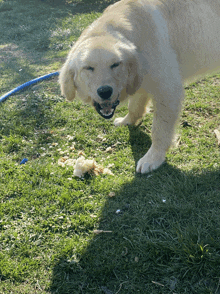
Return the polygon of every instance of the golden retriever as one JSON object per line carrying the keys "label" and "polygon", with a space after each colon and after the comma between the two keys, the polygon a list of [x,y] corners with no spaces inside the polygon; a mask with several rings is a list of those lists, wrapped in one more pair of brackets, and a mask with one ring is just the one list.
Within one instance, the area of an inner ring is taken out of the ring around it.
{"label": "golden retriever", "polygon": [[116,118],[114,122],[115,126],[136,124],[145,113],[146,107],[151,97],[153,103],[154,113],[152,132],[152,144],[149,150],[139,161],[136,168],[137,172],[145,173],[156,169],[164,162],[166,152],[171,144],[174,133],[175,125],[178,119],[184,94],[184,81],[190,81],[208,72],[212,72],[220,69],[220,0],[122,0],[108,7],[100,17],[84,31],[71,50],[64,65],[61,70],[59,78],[62,94],[70,101],[74,99],[76,92],[83,101],[92,105],[101,116],[107,119],[112,117],[119,102],[129,98],[128,113],[124,118]]}

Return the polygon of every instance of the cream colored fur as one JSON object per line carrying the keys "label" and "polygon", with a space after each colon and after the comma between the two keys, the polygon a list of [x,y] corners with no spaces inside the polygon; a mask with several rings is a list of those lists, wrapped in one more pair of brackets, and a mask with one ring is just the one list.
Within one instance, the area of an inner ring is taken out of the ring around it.
{"label": "cream colored fur", "polygon": [[[107,8],[101,17],[85,30],[71,50],[61,71],[59,80],[61,87],[62,94],[66,96],[67,100],[74,100],[76,91],[83,101],[93,105],[94,101],[101,104],[102,100],[97,93],[97,89],[105,84],[113,87],[113,93],[110,99],[112,103],[119,97],[120,102],[129,98],[128,114],[123,118],[116,118],[114,123],[116,126],[134,124],[143,116],[150,96],[152,97],[154,112],[152,132],[152,144],[149,150],[139,161],[137,165],[137,172],[145,173],[156,169],[164,162],[166,152],[171,144],[174,132],[175,125],[178,119],[184,94],[183,84],[203,75],[220,69],[220,0],[122,0]],[[120,64],[116,67],[111,66],[116,63]]]}

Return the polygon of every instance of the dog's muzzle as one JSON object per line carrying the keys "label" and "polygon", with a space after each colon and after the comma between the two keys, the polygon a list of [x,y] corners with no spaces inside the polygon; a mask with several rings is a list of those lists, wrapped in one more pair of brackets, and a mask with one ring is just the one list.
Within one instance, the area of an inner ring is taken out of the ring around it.
{"label": "dog's muzzle", "polygon": [[112,103],[109,101],[105,101],[104,103],[100,104],[98,102],[94,101],[93,104],[96,110],[103,118],[108,119],[112,118],[114,114],[116,108],[119,104],[120,102],[118,98],[117,99],[116,101]]}

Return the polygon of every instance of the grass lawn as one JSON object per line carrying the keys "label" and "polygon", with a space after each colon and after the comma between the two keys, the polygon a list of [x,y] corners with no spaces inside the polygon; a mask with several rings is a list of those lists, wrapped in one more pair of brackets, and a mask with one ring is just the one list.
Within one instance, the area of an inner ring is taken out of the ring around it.
{"label": "grass lawn", "polygon": [[[61,97],[57,79],[48,80],[28,88],[0,104],[0,294],[29,294],[37,293],[78,294],[137,294],[165,294],[220,293],[220,150],[214,130],[220,128],[220,73],[187,86],[185,105],[178,128],[178,143],[168,151],[166,163],[156,171],[147,175],[135,174],[137,160],[146,153],[151,143],[152,112],[147,115],[141,126],[114,128],[112,121],[105,121],[90,107],[77,100],[69,104]],[[0,96],[26,81],[57,70],[61,67],[70,48],[85,27],[98,17],[110,1],[6,0],[0,0]],[[94,158],[98,163],[110,168],[114,175],[87,175],[82,179],[73,176],[73,166],[58,166],[58,160],[64,156],[75,159],[79,157],[79,152],[84,153],[86,158]],[[126,105],[117,108],[116,116],[126,115]],[[28,163],[20,165],[22,158],[28,158]]]}

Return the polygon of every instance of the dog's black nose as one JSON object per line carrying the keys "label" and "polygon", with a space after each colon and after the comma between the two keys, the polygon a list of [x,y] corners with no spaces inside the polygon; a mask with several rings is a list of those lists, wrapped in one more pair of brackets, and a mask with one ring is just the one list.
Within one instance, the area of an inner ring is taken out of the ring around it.
{"label": "dog's black nose", "polygon": [[105,100],[110,98],[113,92],[113,91],[112,87],[111,87],[107,85],[103,86],[102,86],[97,89],[97,92],[100,97]]}

